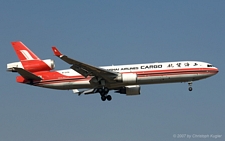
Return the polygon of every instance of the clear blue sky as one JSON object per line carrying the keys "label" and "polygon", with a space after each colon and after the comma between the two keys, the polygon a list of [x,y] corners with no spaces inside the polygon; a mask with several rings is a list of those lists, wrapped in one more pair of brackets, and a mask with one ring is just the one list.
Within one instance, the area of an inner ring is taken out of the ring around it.
{"label": "clear blue sky", "polygon": [[[223,136],[216,140],[225,140],[225,87],[224,83],[225,77],[224,55],[225,51],[225,1],[194,0],[182,1],[135,1],[131,0],[119,1],[71,1],[24,1],[2,1],[0,5],[0,43],[1,49],[0,56],[1,70],[0,109],[0,141],[59,141],[63,140],[68,141],[86,140],[97,141],[105,140],[110,141],[147,141],[200,140],[195,138],[187,139],[178,139],[173,137],[174,134],[205,135],[218,134]],[[113,97],[112,102],[102,102],[99,95],[79,96],[75,95],[70,91],[60,91],[34,87],[16,83],[15,78],[17,74],[6,72],[6,63],[18,61],[10,42],[20,40],[37,54],[42,59],[55,59],[56,69],[66,69],[70,66],[54,56],[51,50],[51,46],[55,45],[64,53],[78,60],[97,66],[168,61],[193,60],[209,62],[218,67],[220,71],[217,75],[207,79],[195,82],[193,86],[193,92],[188,92],[188,83],[149,85],[142,86],[140,96],[129,97],[109,92]],[[207,137],[204,141],[215,140]]]}

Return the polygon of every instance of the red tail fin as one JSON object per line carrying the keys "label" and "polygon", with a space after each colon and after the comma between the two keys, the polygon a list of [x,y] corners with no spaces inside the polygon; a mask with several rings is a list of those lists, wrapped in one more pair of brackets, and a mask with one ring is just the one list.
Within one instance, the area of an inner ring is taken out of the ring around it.
{"label": "red tail fin", "polygon": [[16,71],[15,67],[16,68],[22,68],[27,71],[33,72],[44,71],[49,71],[53,69],[54,69],[54,61],[49,59],[45,60],[43,60],[39,59],[37,55],[36,55],[27,47],[20,41],[15,41],[17,42],[11,42],[14,49],[20,61],[21,62],[16,62],[8,64],[7,66],[7,70],[12,71]]}
{"label": "red tail fin", "polygon": [[37,57],[39,56],[37,56],[28,48],[20,41],[15,41],[17,42],[11,42],[12,45],[20,61],[31,60],[41,60]]}

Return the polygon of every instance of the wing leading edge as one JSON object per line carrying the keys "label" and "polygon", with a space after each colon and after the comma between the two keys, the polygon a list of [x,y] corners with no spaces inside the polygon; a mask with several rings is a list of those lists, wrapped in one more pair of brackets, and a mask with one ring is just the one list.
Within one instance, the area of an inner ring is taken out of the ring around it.
{"label": "wing leading edge", "polygon": [[22,77],[28,80],[42,80],[42,78],[28,71],[21,68],[14,68]]}
{"label": "wing leading edge", "polygon": [[103,79],[109,82],[110,81],[114,81],[114,77],[115,79],[118,75],[118,73],[109,71],[105,69],[93,66],[79,61],[73,59],[62,54],[56,47],[52,47],[52,49],[55,55],[67,63],[73,66],[69,67],[82,75],[82,76],[86,77],[89,76],[94,76],[100,80],[101,79]]}

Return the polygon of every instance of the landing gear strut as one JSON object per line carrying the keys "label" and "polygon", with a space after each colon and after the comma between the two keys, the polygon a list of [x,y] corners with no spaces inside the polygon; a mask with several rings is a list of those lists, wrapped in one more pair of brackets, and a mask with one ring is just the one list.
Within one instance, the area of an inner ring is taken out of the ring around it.
{"label": "landing gear strut", "polygon": [[99,92],[101,96],[101,100],[104,101],[107,99],[109,101],[113,100],[112,99],[111,95],[108,95],[109,89],[105,87],[101,88],[99,88],[98,91]]}
{"label": "landing gear strut", "polygon": [[189,91],[192,91],[193,90],[192,86],[192,82],[188,82],[189,87]]}
{"label": "landing gear strut", "polygon": [[32,79],[30,79],[28,84],[33,85],[34,85],[34,83]]}

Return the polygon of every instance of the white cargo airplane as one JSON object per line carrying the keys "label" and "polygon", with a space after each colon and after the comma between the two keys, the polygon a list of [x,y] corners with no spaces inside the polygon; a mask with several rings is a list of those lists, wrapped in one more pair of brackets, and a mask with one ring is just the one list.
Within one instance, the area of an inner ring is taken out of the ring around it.
{"label": "white cargo airplane", "polygon": [[[111,90],[115,90],[116,93],[124,94],[129,95],[140,95],[140,85],[145,84],[173,83],[176,82],[188,82],[189,86],[189,91],[192,91],[192,82],[198,80],[206,78],[214,75],[218,73],[218,69],[211,64],[203,62],[195,61],[180,61],[174,62],[152,63],[141,64],[121,65],[114,66],[96,67],[73,59],[67,56],[62,54],[56,47],[51,47],[55,55],[67,63],[71,65],[71,69],[61,70],[57,71],[53,70],[55,66],[54,62],[50,59],[44,60],[39,59],[34,53],[21,42],[17,41],[18,42],[12,42],[13,47],[21,62],[16,62],[7,64],[7,70],[13,72],[17,72],[21,75],[17,77],[17,82],[42,87],[54,89],[65,90],[71,90],[79,95],[82,94],[87,94],[100,93],[102,102],[106,100],[110,101],[113,98],[107,93]],[[82,91],[78,89],[87,89]]]}

